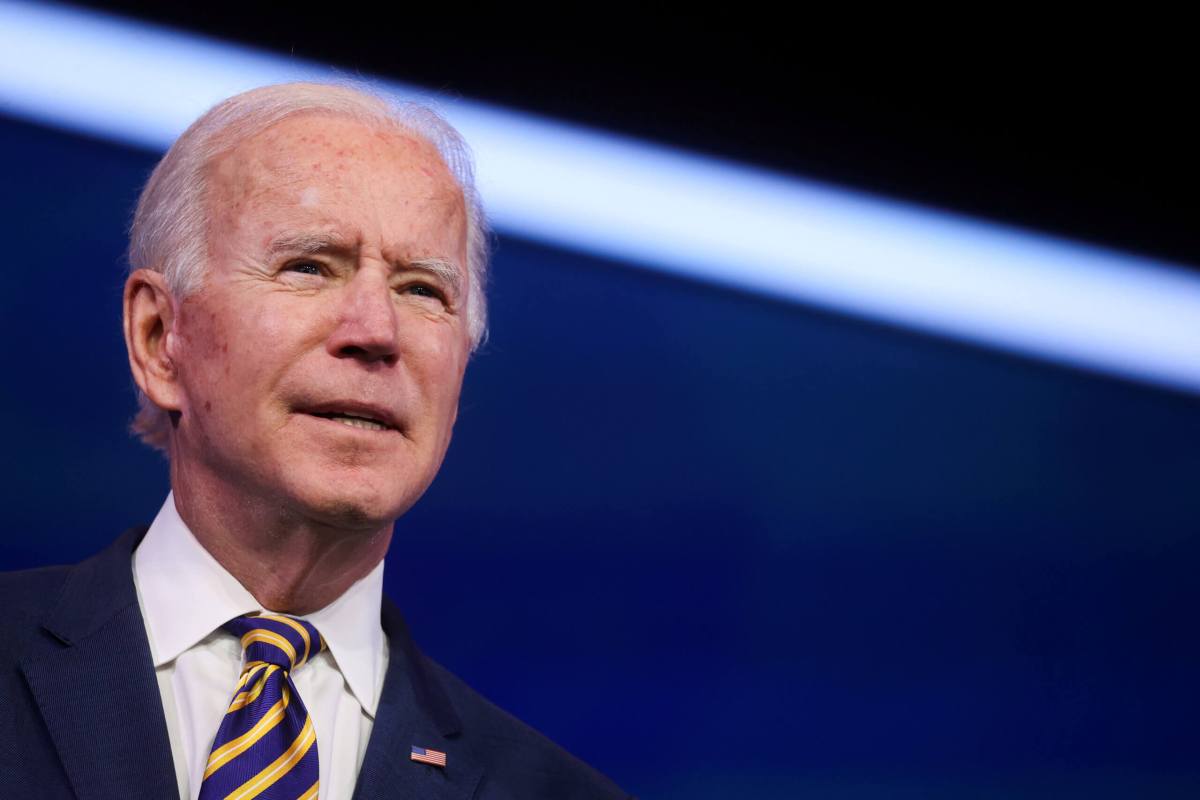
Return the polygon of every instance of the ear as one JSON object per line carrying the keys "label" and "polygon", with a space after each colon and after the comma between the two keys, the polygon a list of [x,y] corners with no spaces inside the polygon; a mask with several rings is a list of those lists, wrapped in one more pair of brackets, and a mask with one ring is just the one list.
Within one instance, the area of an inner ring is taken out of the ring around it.
{"label": "ear", "polygon": [[161,273],[147,269],[140,269],[133,272],[126,281],[123,300],[124,316],[124,332],[132,375],[138,386],[151,402],[167,411],[181,411],[177,371],[172,358],[176,316],[175,301]]}

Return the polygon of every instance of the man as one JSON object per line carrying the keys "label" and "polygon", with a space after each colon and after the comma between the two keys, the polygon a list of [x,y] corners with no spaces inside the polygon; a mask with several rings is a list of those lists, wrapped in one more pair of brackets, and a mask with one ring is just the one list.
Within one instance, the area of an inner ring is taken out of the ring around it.
{"label": "man", "polygon": [[493,706],[415,648],[397,611],[382,596],[382,570],[394,523],[430,486],[449,444],[466,362],[483,335],[486,240],[465,147],[451,128],[426,109],[393,106],[355,89],[296,83],[254,90],[217,105],[183,134],[157,167],[139,201],[132,231],[124,326],[131,369],[143,398],[135,429],[169,455],[172,492],[150,528],[129,531],[107,550],[83,564],[1,576],[0,775],[4,797],[383,798],[623,797],[609,781]]}

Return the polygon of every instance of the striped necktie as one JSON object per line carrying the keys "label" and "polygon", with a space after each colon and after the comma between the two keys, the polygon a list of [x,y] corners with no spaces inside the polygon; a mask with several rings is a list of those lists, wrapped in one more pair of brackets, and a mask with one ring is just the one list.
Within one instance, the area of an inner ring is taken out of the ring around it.
{"label": "striped necktie", "polygon": [[318,789],[318,756],[313,723],[295,688],[291,674],[327,646],[311,623],[280,615],[247,615],[229,621],[222,628],[240,637],[245,663],[234,696],[216,735],[203,778],[198,800],[247,800],[252,797],[267,800],[316,800]]}

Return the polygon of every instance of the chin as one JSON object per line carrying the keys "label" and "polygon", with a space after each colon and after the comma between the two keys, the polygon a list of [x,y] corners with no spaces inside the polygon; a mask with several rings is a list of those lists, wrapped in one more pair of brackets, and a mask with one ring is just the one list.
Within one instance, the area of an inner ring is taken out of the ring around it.
{"label": "chin", "polygon": [[358,530],[375,530],[391,524],[414,504],[421,494],[409,499],[393,492],[381,492],[366,484],[359,482],[349,486],[337,486],[330,482],[317,487],[312,487],[313,491],[301,493],[297,500],[307,516],[331,527]]}
{"label": "chin", "polygon": [[329,500],[308,508],[307,515],[324,525],[335,528],[358,530],[376,529],[392,521],[366,505],[347,498]]}

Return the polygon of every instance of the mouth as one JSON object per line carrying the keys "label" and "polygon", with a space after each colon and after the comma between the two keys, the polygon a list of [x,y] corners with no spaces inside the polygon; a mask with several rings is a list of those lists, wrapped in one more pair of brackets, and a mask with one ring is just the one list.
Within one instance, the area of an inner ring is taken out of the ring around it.
{"label": "mouth", "polygon": [[300,410],[305,414],[343,424],[349,427],[370,431],[381,431],[398,430],[395,418],[385,409],[354,403],[340,403]]}

